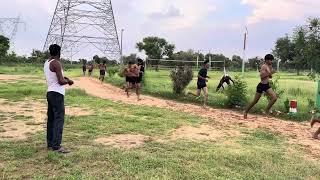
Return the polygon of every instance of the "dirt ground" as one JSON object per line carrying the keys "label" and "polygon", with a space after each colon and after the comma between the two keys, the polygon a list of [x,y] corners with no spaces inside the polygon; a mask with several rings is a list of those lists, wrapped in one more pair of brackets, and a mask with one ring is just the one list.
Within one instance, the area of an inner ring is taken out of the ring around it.
{"label": "dirt ground", "polygon": [[[190,104],[185,104],[173,101],[147,96],[141,96],[142,100],[139,102],[134,94],[129,98],[127,98],[123,90],[108,84],[102,84],[97,80],[92,78],[82,77],[75,80],[75,84],[72,88],[79,88],[84,90],[89,94],[100,98],[107,99],[117,102],[121,101],[124,103],[165,108],[176,111],[183,112],[200,116],[207,118],[211,121],[210,123],[197,130],[196,130],[191,127],[182,127],[182,129],[175,130],[172,136],[174,139],[179,138],[192,138],[196,139],[198,138],[207,139],[227,135],[239,134],[239,132],[233,132],[232,130],[237,128],[240,126],[252,130],[259,128],[267,129],[285,136],[289,138],[289,143],[298,144],[302,146],[313,155],[316,156],[320,155],[320,142],[311,138],[311,134],[316,129],[311,129],[308,123],[303,123],[291,122],[278,119],[255,115],[249,115],[248,119],[243,119],[242,114],[229,110],[214,109],[212,108],[205,109],[201,106]],[[218,123],[226,130],[217,130],[210,126],[210,124],[215,124]],[[180,135],[190,131],[189,135]]]}
{"label": "dirt ground", "polygon": [[[26,100],[19,102],[10,102],[4,99],[0,99],[0,116],[1,114],[0,123],[0,139],[22,140],[33,134],[40,131],[44,131],[46,127],[47,109],[47,105],[45,102],[41,102],[32,100]],[[93,114],[91,110],[75,107],[66,107],[66,115],[71,116],[85,116]]]}

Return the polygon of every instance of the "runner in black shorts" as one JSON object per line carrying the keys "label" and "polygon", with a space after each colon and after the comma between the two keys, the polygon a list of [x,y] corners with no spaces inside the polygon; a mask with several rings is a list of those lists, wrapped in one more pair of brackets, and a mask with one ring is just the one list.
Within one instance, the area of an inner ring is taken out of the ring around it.
{"label": "runner in black shorts", "polygon": [[244,119],[247,119],[247,114],[260,99],[263,93],[265,93],[271,98],[265,112],[267,114],[271,113],[270,112],[270,110],[273,105],[277,100],[277,96],[269,84],[269,80],[273,77],[272,76],[275,72],[272,68],[272,61],[274,60],[274,56],[270,54],[267,54],[265,57],[265,62],[263,66],[261,67],[260,74],[261,81],[258,85],[256,90],[256,94],[254,99],[252,103],[247,107],[244,113]]}
{"label": "runner in black shorts", "polygon": [[92,74],[94,67],[93,63],[91,62],[89,65],[89,66],[88,70],[89,68],[88,73],[89,77],[93,76],[92,75]]}
{"label": "runner in black shorts", "polygon": [[142,100],[140,98],[141,84],[143,77],[145,69],[144,67],[144,63],[142,59],[139,58],[137,59],[138,63],[139,77],[137,79],[136,92],[138,97],[138,101]]}
{"label": "runner in black shorts", "polygon": [[103,82],[105,77],[106,71],[106,61],[104,61],[103,64],[99,64],[100,74],[99,81],[100,79],[102,84]]}
{"label": "runner in black shorts", "polygon": [[128,66],[125,71],[126,78],[127,84],[127,88],[125,90],[126,94],[127,92],[127,97],[129,97],[130,89],[136,88],[136,92],[138,97],[138,100],[140,100],[140,97],[137,89],[137,83],[139,76],[139,69],[137,65],[132,62],[129,62]]}
{"label": "runner in black shorts", "polygon": [[87,67],[86,62],[84,60],[82,67],[83,72],[83,76],[85,76]]}
{"label": "runner in black shorts", "polygon": [[208,90],[206,82],[208,81],[209,76],[207,76],[207,71],[209,67],[209,61],[205,61],[202,69],[199,71],[198,75],[197,88],[197,92],[196,94],[190,93],[189,94],[196,96],[198,100],[200,98],[201,90],[203,90],[204,94],[204,107],[206,107],[208,99]]}

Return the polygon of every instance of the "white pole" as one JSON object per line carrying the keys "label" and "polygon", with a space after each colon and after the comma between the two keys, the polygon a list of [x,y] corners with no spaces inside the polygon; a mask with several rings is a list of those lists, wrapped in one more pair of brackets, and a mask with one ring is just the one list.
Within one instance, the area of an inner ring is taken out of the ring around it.
{"label": "white pole", "polygon": [[242,67],[242,76],[244,76],[245,67],[246,53],[247,39],[248,32],[247,27],[245,27],[244,40],[243,54]]}
{"label": "white pole", "polygon": [[121,40],[120,53],[120,61],[122,65],[123,63],[122,59],[123,53],[123,33],[124,29],[121,29]]}
{"label": "white pole", "polygon": [[199,58],[200,54],[198,50],[197,63],[197,71],[199,68]]}

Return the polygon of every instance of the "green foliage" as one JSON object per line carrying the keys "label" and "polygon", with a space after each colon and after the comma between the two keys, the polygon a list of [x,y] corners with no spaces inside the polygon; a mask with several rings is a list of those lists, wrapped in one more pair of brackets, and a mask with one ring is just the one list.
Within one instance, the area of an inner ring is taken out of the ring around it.
{"label": "green foliage", "polygon": [[288,113],[290,108],[290,102],[288,98],[284,101],[285,114],[286,113]]}
{"label": "green foliage", "polygon": [[116,67],[109,67],[107,70],[107,71],[109,75],[109,77],[113,77],[115,74],[119,72],[119,67],[115,66]]}
{"label": "green foliage", "polygon": [[309,72],[307,76],[311,79],[309,80],[316,81],[317,75],[315,72],[310,72],[310,74]]}
{"label": "green foliage", "polygon": [[7,52],[10,48],[10,42],[8,38],[4,36],[0,35],[0,57],[2,57],[6,56]]}
{"label": "green foliage", "polygon": [[311,112],[311,110],[315,109],[315,101],[309,98],[308,99],[308,108]]}
{"label": "green foliage", "polygon": [[320,72],[320,18],[309,18],[306,25],[300,26],[294,30],[293,35],[290,37],[287,35],[284,37],[279,38],[276,42],[273,52],[277,58],[281,59],[281,64],[286,68],[296,69],[298,76],[300,71],[313,68],[316,72]]}
{"label": "green foliage", "polygon": [[[280,88],[279,83],[280,76],[278,74],[271,82],[270,80],[270,85],[272,89],[273,89],[276,94],[278,98],[281,98],[284,92],[284,90]],[[268,98],[270,98],[269,95]]]}
{"label": "green foliage", "polygon": [[165,57],[172,57],[175,47],[175,45],[171,44],[168,43],[164,38],[154,37],[145,37],[142,42],[137,43],[136,47],[141,53],[141,51],[145,51],[145,52],[148,57],[148,58],[157,59],[161,59]]}
{"label": "green foliage", "polygon": [[176,94],[181,94],[192,80],[193,76],[193,72],[191,68],[186,66],[178,66],[178,67],[172,70],[170,75],[173,85],[173,92]]}
{"label": "green foliage", "polygon": [[126,66],[122,65],[121,65],[119,69],[118,76],[123,78],[124,76],[125,78],[125,72]]}
{"label": "green foliage", "polygon": [[239,76],[235,76],[234,82],[236,82],[231,86],[229,86],[226,92],[227,97],[227,101],[226,103],[228,107],[243,107],[246,105],[247,101],[247,83],[240,78]]}

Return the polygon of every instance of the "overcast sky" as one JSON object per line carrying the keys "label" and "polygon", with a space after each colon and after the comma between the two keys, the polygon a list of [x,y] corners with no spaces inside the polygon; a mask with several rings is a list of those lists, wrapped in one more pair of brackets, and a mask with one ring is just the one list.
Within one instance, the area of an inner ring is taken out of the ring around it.
{"label": "overcast sky", "polygon": [[[177,50],[187,50],[189,49],[210,51],[213,53],[222,53],[230,57],[234,54],[242,55],[244,26],[248,26],[249,33],[247,53],[249,57],[258,56],[262,56],[271,51],[277,38],[291,32],[297,25],[304,24],[308,17],[320,16],[320,0],[112,0],[118,31],[125,28],[124,37],[124,54],[136,53],[135,44],[144,37],[149,36],[158,36],[166,38],[170,42],[176,44]],[[17,17],[20,13],[23,20],[28,24],[25,32],[23,26],[20,26],[16,37],[14,50],[21,55],[29,55],[32,49],[42,49],[51,20],[57,0],[1,0],[2,4],[0,7],[0,17]]]}

